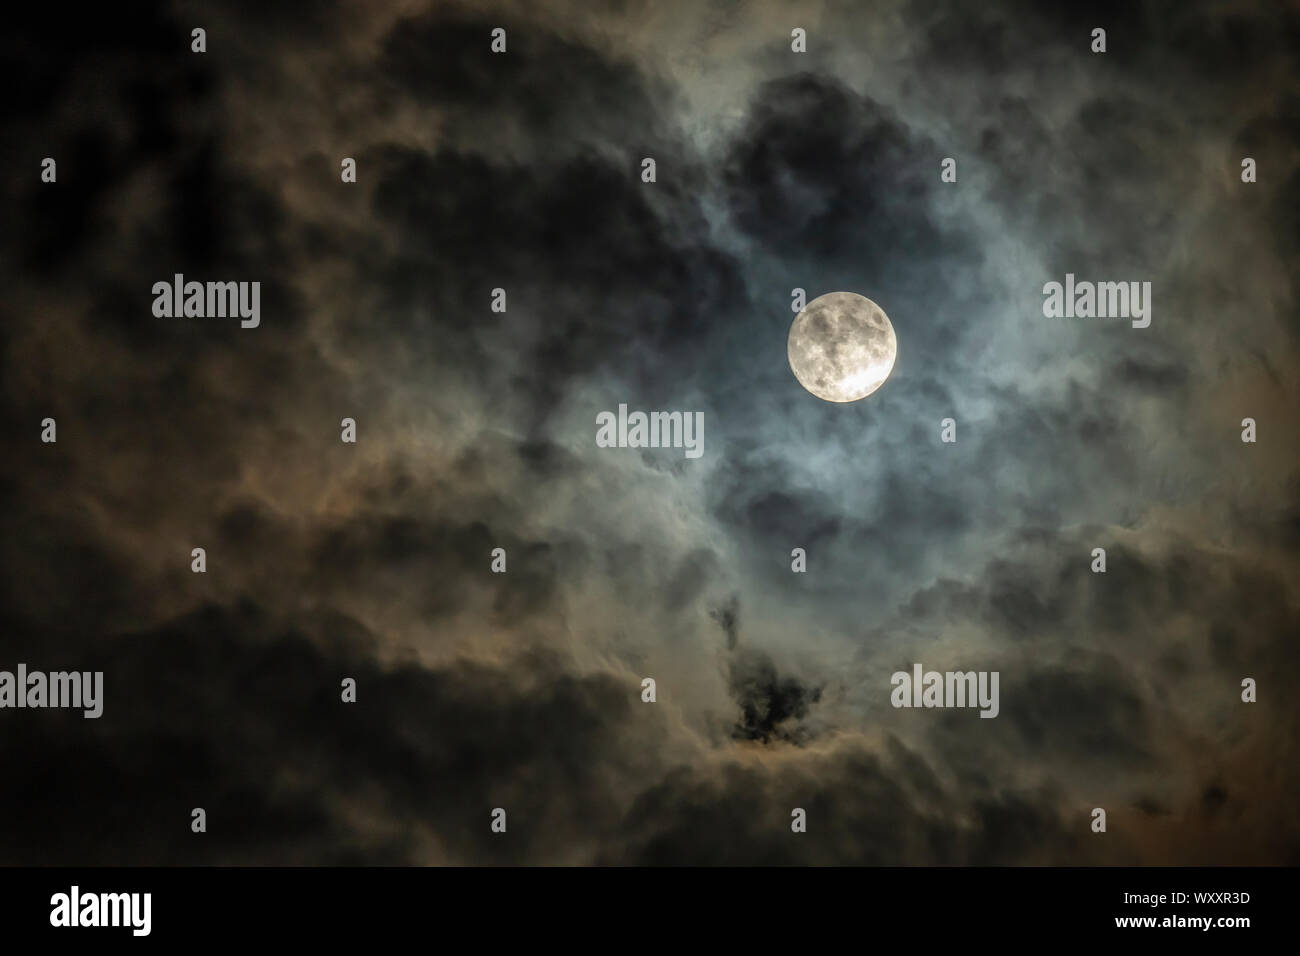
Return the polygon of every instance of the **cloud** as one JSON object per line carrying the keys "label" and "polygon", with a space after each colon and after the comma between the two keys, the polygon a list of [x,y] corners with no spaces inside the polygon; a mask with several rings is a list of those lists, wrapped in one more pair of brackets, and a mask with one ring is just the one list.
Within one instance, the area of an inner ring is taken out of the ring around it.
{"label": "cloud", "polygon": [[[717,13],[671,4],[663,17],[615,3],[567,15],[531,6],[323,4],[292,24],[264,4],[228,3],[210,12],[208,54],[189,53],[189,20],[159,9],[134,19],[25,10],[0,39],[0,78],[22,93],[6,121],[5,323],[0,324],[0,664],[104,670],[105,716],[6,711],[0,756],[15,782],[1,799],[0,860],[10,863],[1143,864],[1295,861],[1300,845],[1290,811],[1300,727],[1284,681],[1294,671],[1300,480],[1285,439],[1296,423],[1296,100],[1275,78],[1294,74],[1296,18],[1287,10],[1123,3],[1088,11],[903,3],[894,19],[843,4],[814,5],[810,54],[785,54],[788,25],[758,14],[720,28]],[[861,291],[886,307],[901,340],[894,376],[868,403],[818,403],[790,375],[784,355],[793,288]],[[1154,283],[1156,314],[1150,330],[1042,319],[1040,286],[1065,273]],[[621,404],[705,413],[705,455],[698,461],[593,445],[594,413]],[[914,664],[1001,672],[1001,715],[890,708],[888,674]],[[263,282],[262,327],[153,317],[150,286],[173,275]],[[1240,184],[1241,155],[1259,159],[1260,182]],[[1096,24],[1109,29],[1105,58],[1086,51]],[[1087,829],[1097,805],[1110,811],[1106,840]],[[1261,422],[1257,446],[1237,439],[1246,414]],[[35,174],[44,155],[59,157],[56,186]],[[508,28],[508,56],[489,52],[492,27]],[[342,156],[358,159],[357,184],[337,180]],[[187,830],[194,806],[208,809],[208,834]],[[358,421],[356,446],[337,440],[344,415]],[[44,417],[58,419],[58,444],[38,442]],[[939,180],[943,157],[958,158],[958,184]],[[496,806],[508,810],[507,837],[487,827]],[[1258,679],[1259,703],[1240,702],[1243,677]],[[808,573],[790,572],[791,548],[807,549]],[[358,680],[357,704],[339,700],[344,676]],[[942,418],[957,420],[957,443],[938,441]],[[793,808],[808,811],[808,833],[790,832]],[[196,546],[208,550],[206,574],[188,570]],[[657,159],[658,182],[640,181],[644,156]],[[658,701],[640,701],[643,677],[656,677]],[[508,551],[507,573],[490,571],[493,548]]]}

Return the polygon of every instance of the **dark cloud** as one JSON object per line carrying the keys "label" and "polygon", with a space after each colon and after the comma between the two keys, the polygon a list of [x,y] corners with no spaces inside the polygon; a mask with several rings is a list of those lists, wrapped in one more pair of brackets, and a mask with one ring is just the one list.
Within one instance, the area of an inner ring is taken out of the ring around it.
{"label": "dark cloud", "polygon": [[814,686],[795,676],[779,674],[775,663],[769,654],[740,644],[739,601],[733,596],[727,604],[712,613],[725,635],[728,654],[728,686],[740,713],[730,733],[736,739],[768,743],[772,741],[801,744],[811,737],[813,733],[800,722],[821,698],[824,686]]}
{"label": "dark cloud", "polygon": [[1217,813],[1226,803],[1228,799],[1228,791],[1219,784],[1210,784],[1203,792],[1201,800],[1203,809],[1206,814],[1211,816]]}
{"label": "dark cloud", "polygon": [[[576,138],[624,148],[628,157],[636,156],[633,143],[619,140],[626,135],[650,144],[662,129],[662,111],[674,91],[628,62],[618,62],[595,48],[568,39],[537,21],[460,11],[440,10],[397,21],[385,38],[376,73],[419,101],[456,114],[456,121],[470,124],[487,116],[492,124],[518,124],[527,137],[548,150],[568,148],[567,139]],[[506,30],[507,54],[497,54],[491,50],[493,30]]]}
{"label": "dark cloud", "polygon": [[888,298],[904,300],[921,288],[920,276],[926,269],[959,270],[979,257],[968,237],[939,222],[932,207],[941,185],[937,173],[942,155],[934,143],[911,129],[888,108],[824,76],[801,74],[767,82],[757,93],[745,128],[737,137],[725,161],[724,173],[730,209],[737,225],[784,255],[818,260],[824,268],[851,255],[864,284]]}
{"label": "dark cloud", "polygon": [[1160,392],[1179,391],[1187,382],[1189,376],[1186,366],[1182,365],[1147,362],[1134,358],[1129,358],[1122,361],[1116,371],[1118,380],[1139,391]]}
{"label": "dark cloud", "polygon": [[[809,755],[776,764],[730,765],[713,777],[702,777],[682,768],[641,796],[628,815],[617,859],[643,864],[728,865],[894,865],[954,862],[984,865],[1053,857],[1087,858],[1084,837],[1070,834],[1063,820],[1035,793],[1007,794],[969,802],[968,824],[958,827],[946,816],[953,806],[953,795],[936,795],[928,778],[918,781],[907,750],[895,741],[887,759],[850,743],[828,758]],[[796,807],[806,811],[809,823],[806,833],[791,833],[791,813]]]}
{"label": "dark cloud", "polygon": [[740,610],[738,598],[733,595],[723,606],[714,609],[711,613],[714,619],[725,634],[727,651],[731,651],[736,648],[739,640],[739,618]]}
{"label": "dark cloud", "polygon": [[[516,168],[478,156],[445,152],[435,155],[393,147],[372,158],[380,179],[375,196],[376,215],[402,232],[405,257],[364,266],[357,279],[379,292],[376,312],[349,320],[347,332],[363,348],[399,335],[429,361],[462,363],[479,370],[492,386],[524,395],[531,415],[550,410],[576,377],[602,370],[629,378],[648,400],[691,378],[693,349],[705,340],[711,320],[743,305],[745,294],[732,259],[706,246],[690,225],[664,219],[639,176],[639,160],[615,162],[592,153],[576,156],[555,168]],[[513,350],[520,343],[529,343],[507,380],[487,352],[498,342]],[[649,353],[682,363],[666,380],[652,381]],[[495,287],[507,290],[507,314],[495,316],[488,307]]]}
{"label": "dark cloud", "polygon": [[799,742],[804,736],[799,728],[789,729],[788,725],[806,716],[811,706],[821,699],[821,688],[807,686],[795,677],[779,675],[773,661],[764,653],[741,649],[731,662],[730,685],[742,713],[733,730],[733,737],[744,740],[753,740],[765,743],[775,739]]}
{"label": "dark cloud", "polygon": [[[412,863],[431,850],[447,862],[561,860],[584,825],[597,833],[617,820],[617,801],[605,781],[618,764],[631,773],[618,743],[635,730],[631,688],[610,676],[574,677],[561,659],[530,653],[499,667],[466,663],[443,670],[408,664],[382,668],[373,658],[376,639],[354,621],[330,615],[279,623],[260,605],[246,603],[230,608],[208,606],[154,631],[102,637],[81,665],[106,671],[106,717],[88,722],[78,714],[44,713],[7,734],[0,753],[7,766],[21,769],[7,795],[13,809],[23,805],[25,826],[7,834],[0,855],[9,863],[29,861],[36,852],[48,864],[222,863]],[[516,839],[493,842],[488,827],[491,807],[509,806]],[[208,812],[209,834],[190,833],[190,809],[198,805]],[[344,707],[338,698],[343,677],[357,680],[357,704]],[[411,844],[410,833],[427,828],[438,835],[435,846]],[[376,831],[355,826],[363,819],[385,820]],[[51,846],[46,835],[56,830],[67,837]]]}

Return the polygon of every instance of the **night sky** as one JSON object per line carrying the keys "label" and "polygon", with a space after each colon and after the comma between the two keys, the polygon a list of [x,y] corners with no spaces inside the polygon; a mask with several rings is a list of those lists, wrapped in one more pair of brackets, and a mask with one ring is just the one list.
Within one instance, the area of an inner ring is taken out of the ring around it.
{"label": "night sky", "polygon": [[[105,712],[0,708],[0,864],[1300,864],[1300,454],[1300,7],[1275,2],[946,3],[534,2],[277,4],[251,1],[71,10],[40,3],[7,13],[0,46],[3,98],[0,263],[0,669],[103,671]],[[867,295],[888,313],[898,337],[898,364],[881,390],[858,403],[827,404],[800,387],[785,356],[794,289]],[[892,707],[890,674],[914,667],[1000,673],[1000,713]],[[704,413],[703,451],[596,447],[596,415],[619,407]],[[1043,284],[1084,279],[1152,282],[1152,322],[1043,316]],[[179,273],[199,281],[261,281],[261,320],[154,316],[152,286]],[[41,182],[42,158],[57,159],[57,182]]]}

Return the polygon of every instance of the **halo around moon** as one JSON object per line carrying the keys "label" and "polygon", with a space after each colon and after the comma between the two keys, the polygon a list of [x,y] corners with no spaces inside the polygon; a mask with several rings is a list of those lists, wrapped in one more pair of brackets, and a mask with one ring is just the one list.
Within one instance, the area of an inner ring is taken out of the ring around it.
{"label": "halo around moon", "polygon": [[788,359],[795,377],[810,393],[826,401],[844,403],[860,400],[876,391],[891,374],[897,355],[897,339],[891,322],[883,310],[873,301],[855,293],[833,292],[820,296],[807,304],[794,319],[788,338]]}

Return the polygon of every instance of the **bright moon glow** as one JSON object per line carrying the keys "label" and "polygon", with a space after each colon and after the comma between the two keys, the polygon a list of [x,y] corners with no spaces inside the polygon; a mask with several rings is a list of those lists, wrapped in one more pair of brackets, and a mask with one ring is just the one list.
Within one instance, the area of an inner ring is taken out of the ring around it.
{"label": "bright moon glow", "polygon": [[883,310],[872,300],[853,293],[835,292],[820,296],[807,304],[794,319],[788,338],[788,359],[797,380],[812,394],[827,401],[844,403],[860,400],[878,389],[890,375],[897,355],[897,341],[893,326]]}

